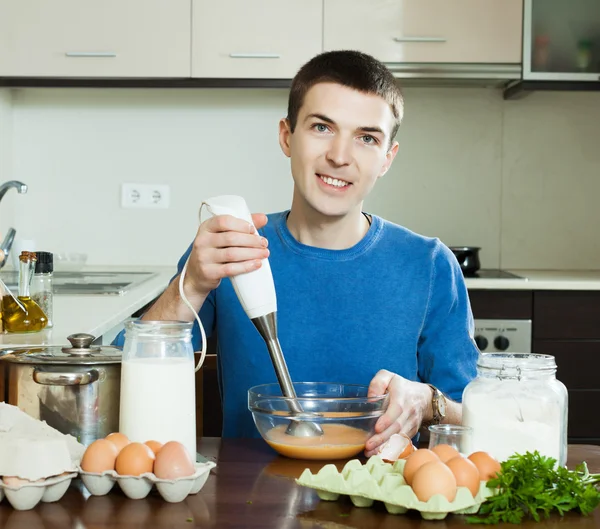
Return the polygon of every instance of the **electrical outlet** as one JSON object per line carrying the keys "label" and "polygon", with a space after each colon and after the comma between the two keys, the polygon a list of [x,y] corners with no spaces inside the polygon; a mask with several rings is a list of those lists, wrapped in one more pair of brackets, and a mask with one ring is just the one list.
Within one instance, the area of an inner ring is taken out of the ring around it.
{"label": "electrical outlet", "polygon": [[170,186],[158,184],[146,184],[124,183],[121,187],[121,207],[127,208],[167,209],[170,204]]}

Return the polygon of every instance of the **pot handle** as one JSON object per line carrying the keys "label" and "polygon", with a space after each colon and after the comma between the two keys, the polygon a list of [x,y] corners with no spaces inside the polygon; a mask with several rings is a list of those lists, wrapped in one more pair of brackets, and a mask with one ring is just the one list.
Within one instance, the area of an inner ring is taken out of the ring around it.
{"label": "pot handle", "polygon": [[99,379],[99,372],[94,369],[84,372],[52,372],[40,370],[36,368],[33,373],[33,381],[41,385],[66,386],[77,386],[86,385],[94,382]]}

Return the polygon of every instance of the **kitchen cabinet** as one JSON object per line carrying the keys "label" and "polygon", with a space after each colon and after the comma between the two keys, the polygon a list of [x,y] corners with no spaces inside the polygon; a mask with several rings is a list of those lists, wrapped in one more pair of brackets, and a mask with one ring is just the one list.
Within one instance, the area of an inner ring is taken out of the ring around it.
{"label": "kitchen cabinet", "polygon": [[292,78],[303,63],[322,51],[322,0],[257,0],[250,2],[243,0],[221,0],[217,2],[206,0],[193,0],[192,21],[192,77],[215,78]]}
{"label": "kitchen cabinet", "polygon": [[324,0],[324,50],[345,49],[357,49],[372,55],[385,63],[520,63],[522,59],[522,0],[455,0],[451,2],[443,0],[400,0],[392,2],[385,0]]}
{"label": "kitchen cabinet", "polygon": [[191,34],[190,21],[191,0],[129,0],[125,2],[117,0],[30,0],[24,1],[0,0],[0,76],[41,77],[130,77],[190,77]]}

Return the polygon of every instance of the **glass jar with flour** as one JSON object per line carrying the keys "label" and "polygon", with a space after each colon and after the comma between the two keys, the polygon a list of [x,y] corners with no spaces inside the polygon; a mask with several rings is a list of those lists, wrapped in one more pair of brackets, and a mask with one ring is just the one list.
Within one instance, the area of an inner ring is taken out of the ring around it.
{"label": "glass jar with flour", "polygon": [[466,386],[463,395],[463,424],[472,428],[472,451],[486,451],[501,462],[515,453],[522,454],[536,450],[542,455],[555,458],[562,467],[566,464],[567,452],[567,432],[568,396],[566,388],[556,377],[556,364],[553,356],[527,353],[481,353],[477,365],[477,377]]}

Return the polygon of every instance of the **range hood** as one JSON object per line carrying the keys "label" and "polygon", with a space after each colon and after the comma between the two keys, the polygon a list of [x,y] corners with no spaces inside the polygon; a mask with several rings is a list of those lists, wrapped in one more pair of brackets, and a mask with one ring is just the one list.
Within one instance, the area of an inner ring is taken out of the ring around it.
{"label": "range hood", "polygon": [[523,66],[521,79],[509,83],[504,93],[505,99],[520,97],[530,91],[537,90],[561,90],[565,91],[588,90],[600,91],[600,0],[524,0],[523,25]]}

